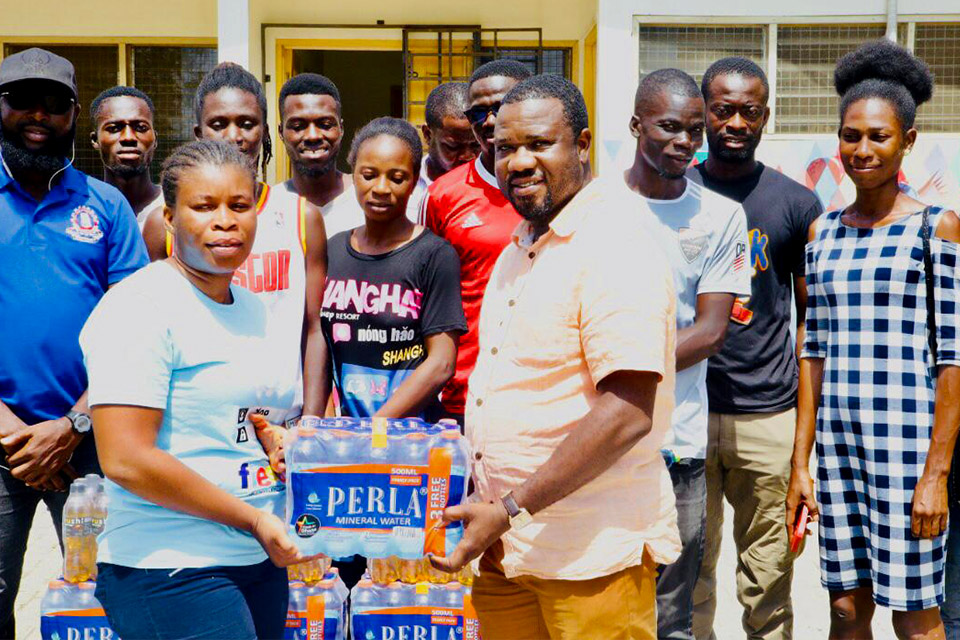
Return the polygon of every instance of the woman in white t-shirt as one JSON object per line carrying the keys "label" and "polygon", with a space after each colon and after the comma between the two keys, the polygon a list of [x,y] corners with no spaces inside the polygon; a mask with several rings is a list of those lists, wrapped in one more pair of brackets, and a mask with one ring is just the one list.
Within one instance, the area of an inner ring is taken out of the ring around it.
{"label": "woman in white t-shirt", "polygon": [[165,162],[162,180],[165,222],[176,244],[173,256],[145,267],[106,294],[89,319],[80,337],[89,375],[89,394],[100,461],[106,476],[110,508],[99,549],[97,594],[115,631],[123,638],[280,638],[283,634],[287,597],[286,573],[281,567],[303,560],[276,514],[281,513],[283,489],[257,437],[251,418],[281,416],[295,400],[296,372],[272,355],[283,336],[271,328],[271,315],[253,293],[231,284],[233,274],[250,253],[256,233],[255,177],[237,147],[220,141],[198,141],[179,148]]}

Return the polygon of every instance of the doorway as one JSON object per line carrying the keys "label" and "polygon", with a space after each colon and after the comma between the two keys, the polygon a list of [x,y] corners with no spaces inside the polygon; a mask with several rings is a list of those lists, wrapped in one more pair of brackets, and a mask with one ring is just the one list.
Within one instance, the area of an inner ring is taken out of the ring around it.
{"label": "doorway", "polygon": [[404,79],[403,56],[402,51],[312,50],[295,48],[292,53],[292,75],[306,72],[319,73],[331,79],[336,85],[340,93],[344,126],[344,136],[337,167],[342,171],[350,172],[347,160],[349,149],[355,134],[362,126],[374,118],[384,116],[403,117],[403,85]]}

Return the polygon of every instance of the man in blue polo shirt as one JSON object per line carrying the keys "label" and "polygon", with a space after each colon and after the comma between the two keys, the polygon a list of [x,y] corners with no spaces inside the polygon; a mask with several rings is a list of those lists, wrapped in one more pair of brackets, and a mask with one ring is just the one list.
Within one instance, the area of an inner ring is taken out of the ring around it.
{"label": "man in blue polo shirt", "polygon": [[147,264],[147,256],[131,208],[118,190],[86,175],[71,166],[79,105],[72,63],[45,50],[34,48],[5,58],[0,65],[0,222],[0,379],[0,639],[15,637],[13,610],[21,575],[25,548],[36,507],[41,500],[48,506],[59,536],[65,490],[74,477],[98,470],[86,400],[87,379],[78,340],[81,328],[95,305],[110,286]]}

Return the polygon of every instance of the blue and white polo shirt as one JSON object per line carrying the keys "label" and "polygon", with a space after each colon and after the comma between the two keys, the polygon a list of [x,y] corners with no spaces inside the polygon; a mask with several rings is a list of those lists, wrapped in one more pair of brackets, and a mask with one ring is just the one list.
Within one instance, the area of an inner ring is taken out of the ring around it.
{"label": "blue and white polo shirt", "polygon": [[87,387],[87,378],[78,339],[85,320],[109,287],[149,263],[147,253],[131,207],[117,189],[70,166],[61,174],[58,182],[39,203],[16,182],[5,165],[0,168],[0,399],[27,425],[64,416]]}

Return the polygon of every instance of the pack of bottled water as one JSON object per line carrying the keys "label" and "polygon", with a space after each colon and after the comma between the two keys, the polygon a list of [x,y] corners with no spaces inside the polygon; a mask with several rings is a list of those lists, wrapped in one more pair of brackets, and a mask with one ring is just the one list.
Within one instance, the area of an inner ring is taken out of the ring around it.
{"label": "pack of bottled water", "polygon": [[41,623],[40,627],[42,640],[120,640],[111,628],[101,605],[94,595],[95,583],[87,582],[76,584],[60,580],[49,582],[48,589],[41,603]]}
{"label": "pack of bottled water", "polygon": [[346,640],[348,632],[348,611],[347,600],[349,592],[337,572],[333,571],[312,585],[299,581],[290,582],[287,616],[284,640]]}
{"label": "pack of bottled water", "polygon": [[69,494],[63,509],[62,534],[64,549],[64,559],[63,576],[64,580],[71,583],[81,583],[88,580],[95,580],[97,576],[96,558],[97,554],[97,537],[103,530],[107,512],[107,506],[102,477],[95,474],[90,474],[71,483]]}
{"label": "pack of bottled water", "polygon": [[355,640],[480,640],[479,623],[471,599],[470,588],[455,582],[444,584],[419,583],[415,585],[396,582],[386,585],[379,585],[365,578],[355,586],[351,594],[351,626]]}
{"label": "pack of bottled water", "polygon": [[313,418],[302,420],[299,427],[288,432],[285,439],[287,474],[286,510],[288,527],[300,550],[307,555],[322,553],[335,559],[345,559],[358,554],[370,558],[398,557],[408,559],[419,559],[428,554],[447,556],[462,537],[462,523],[445,523],[442,518],[444,508],[462,503],[470,471],[468,445],[455,424],[429,424],[417,419],[395,420],[391,419]]}

